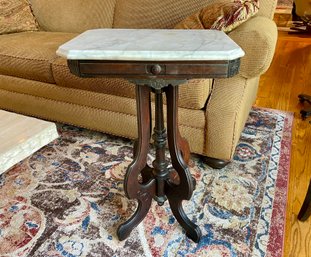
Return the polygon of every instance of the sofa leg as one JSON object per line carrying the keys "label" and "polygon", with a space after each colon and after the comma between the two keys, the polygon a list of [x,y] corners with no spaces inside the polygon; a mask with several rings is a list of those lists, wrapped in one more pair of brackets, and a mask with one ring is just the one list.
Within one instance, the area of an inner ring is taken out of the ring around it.
{"label": "sofa leg", "polygon": [[215,169],[221,169],[223,168],[231,162],[229,161],[227,161],[223,160],[210,157],[203,156],[205,157],[202,157],[204,162],[209,166]]}

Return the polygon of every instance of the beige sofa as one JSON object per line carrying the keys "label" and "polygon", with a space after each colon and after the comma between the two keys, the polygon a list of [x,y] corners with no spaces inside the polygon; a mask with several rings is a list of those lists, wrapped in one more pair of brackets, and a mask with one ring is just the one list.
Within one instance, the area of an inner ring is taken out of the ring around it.
{"label": "beige sofa", "polygon": [[[83,31],[94,28],[173,28],[179,21],[215,0],[163,0],[159,1],[143,0],[31,0],[33,12],[40,26],[40,31],[0,35],[0,108],[49,120],[72,124],[128,138],[136,138],[136,112],[134,86],[123,79],[90,78],[84,79],[76,77],[70,73],[65,60],[55,54],[57,47]],[[206,160],[221,159],[215,165],[220,167],[232,158],[237,143],[251,107],[256,97],[259,78],[268,68],[274,53],[277,36],[277,30],[272,18],[277,0],[260,0],[260,10],[258,14],[229,34],[246,52],[246,56],[242,58],[240,73],[232,79],[192,80],[180,87],[179,119],[181,134],[189,140],[191,152],[210,157]]]}

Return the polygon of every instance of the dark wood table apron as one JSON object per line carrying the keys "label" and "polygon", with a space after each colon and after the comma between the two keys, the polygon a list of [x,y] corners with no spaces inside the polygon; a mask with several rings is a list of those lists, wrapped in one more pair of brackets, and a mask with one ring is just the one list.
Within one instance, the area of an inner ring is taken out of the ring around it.
{"label": "dark wood table apron", "polygon": [[[127,169],[124,184],[124,189],[128,198],[138,200],[138,208],[131,218],[120,226],[117,233],[120,240],[127,238],[131,232],[146,216],[150,208],[153,198],[161,206],[167,199],[172,211],[177,220],[185,230],[187,236],[197,243],[201,239],[201,232],[199,227],[190,220],[185,213],[182,206],[182,200],[190,200],[195,186],[195,182],[190,173],[187,165],[190,155],[188,142],[181,137],[178,127],[178,85],[183,84],[186,80],[194,78],[225,78],[233,76],[239,72],[240,58],[228,61],[158,61],[154,62],[136,61],[109,61],[87,60],[68,60],[68,64],[72,73],[81,77],[115,77],[124,78],[136,84],[137,117],[138,121],[138,139],[134,145],[134,159]],[[147,156],[149,149],[151,130],[151,107],[150,92],[155,93],[155,125],[152,138],[156,149],[156,154],[153,167],[147,166]],[[164,125],[162,93],[165,93],[167,100],[167,133]],[[174,171],[170,171],[165,156],[166,140],[168,144],[172,165]],[[138,180],[140,175],[142,179]]]}

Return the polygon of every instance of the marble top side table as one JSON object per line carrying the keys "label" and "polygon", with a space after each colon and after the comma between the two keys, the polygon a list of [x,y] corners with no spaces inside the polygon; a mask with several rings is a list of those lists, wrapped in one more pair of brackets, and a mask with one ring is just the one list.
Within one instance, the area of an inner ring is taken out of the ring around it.
{"label": "marble top side table", "polygon": [[[243,50],[236,44],[223,32],[212,30],[170,30],[98,29],[87,31],[70,41],[59,47],[57,54],[68,59],[68,64],[72,73],[82,77],[121,77],[127,79],[136,84],[136,94],[139,137],[134,146],[134,159],[128,168],[125,176],[124,189],[127,197],[138,200],[138,208],[131,218],[118,228],[118,236],[120,240],[125,239],[136,226],[144,219],[150,208],[153,198],[160,206],[168,199],[172,211],[177,220],[185,230],[188,237],[197,242],[201,239],[201,233],[200,228],[188,218],[183,209],[182,202],[191,198],[195,185],[195,181],[192,177],[187,166],[190,154],[188,143],[179,133],[178,124],[178,86],[188,79],[195,78],[224,78],[233,76],[238,73],[241,58],[244,54]],[[156,157],[152,168],[146,163],[150,140],[151,130],[151,118],[150,95],[152,91],[155,95],[155,124],[153,138],[156,151]],[[165,93],[167,100],[167,132],[164,125],[162,93]],[[165,156],[166,141],[167,141],[174,171],[170,172]],[[142,181],[138,180],[141,173]]]}

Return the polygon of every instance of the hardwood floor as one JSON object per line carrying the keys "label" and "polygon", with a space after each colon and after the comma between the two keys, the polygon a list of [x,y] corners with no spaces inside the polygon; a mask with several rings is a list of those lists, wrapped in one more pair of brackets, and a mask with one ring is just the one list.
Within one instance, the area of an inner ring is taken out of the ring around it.
{"label": "hardwood floor", "polygon": [[[274,59],[269,69],[261,78],[256,104],[258,106],[294,112],[294,121],[292,135],[291,162],[290,167],[289,184],[287,206],[286,231],[284,246],[284,257],[311,257],[311,216],[306,222],[301,222],[297,220],[297,216],[305,196],[311,176],[311,129],[310,118],[304,121],[301,120],[299,111],[304,107],[299,102],[297,97],[300,93],[311,94],[311,36],[293,35],[289,35],[285,32],[279,32],[278,42]],[[305,107],[311,106],[306,103]]]}

